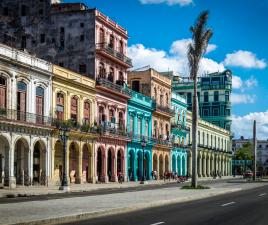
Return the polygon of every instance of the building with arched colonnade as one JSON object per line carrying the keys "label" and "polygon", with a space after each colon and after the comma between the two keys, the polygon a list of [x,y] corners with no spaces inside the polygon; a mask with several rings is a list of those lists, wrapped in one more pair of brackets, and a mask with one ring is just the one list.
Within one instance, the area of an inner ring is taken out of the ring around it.
{"label": "building with arched colonnade", "polygon": [[51,153],[51,136],[52,132],[50,111],[51,105],[52,77],[52,64],[19,50],[0,44],[0,182],[4,185],[14,189],[18,185],[46,185],[50,182],[51,174],[51,163],[50,159]]}

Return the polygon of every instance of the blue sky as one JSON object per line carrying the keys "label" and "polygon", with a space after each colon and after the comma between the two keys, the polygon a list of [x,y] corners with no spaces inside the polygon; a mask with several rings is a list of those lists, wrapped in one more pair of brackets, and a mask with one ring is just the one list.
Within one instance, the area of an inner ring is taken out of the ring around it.
{"label": "blue sky", "polygon": [[268,0],[104,0],[85,0],[75,1],[66,0],[63,2],[82,2],[91,7],[95,7],[113,19],[128,30],[130,38],[129,41],[129,56],[133,59],[134,67],[145,66],[149,64],[159,70],[175,70],[186,76],[187,71],[186,64],[185,49],[190,37],[189,27],[193,24],[198,14],[203,10],[207,9],[210,11],[209,26],[213,29],[214,35],[210,42],[209,50],[201,67],[201,73],[205,71],[211,72],[227,68],[232,70],[234,75],[233,84],[233,113],[234,117],[233,126],[233,130],[236,136],[243,135],[247,137],[252,135],[250,132],[252,120],[257,118],[258,132],[259,138],[268,139],[268,78],[268,44],[267,46],[268,34],[267,24],[268,18]]}

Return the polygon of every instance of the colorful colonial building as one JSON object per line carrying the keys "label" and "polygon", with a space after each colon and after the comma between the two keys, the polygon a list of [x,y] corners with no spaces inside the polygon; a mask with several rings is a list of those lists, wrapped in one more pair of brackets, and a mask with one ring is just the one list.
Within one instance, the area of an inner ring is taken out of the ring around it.
{"label": "colorful colonial building", "polygon": [[[154,143],[152,139],[152,112],[154,109],[155,104],[153,104],[153,100],[149,97],[135,91],[131,91],[131,99],[129,99],[128,104],[127,129],[129,132],[132,141],[128,143],[128,162],[127,166],[128,170],[128,181],[134,181],[141,180],[143,173],[143,149],[145,158],[144,167],[146,180],[149,180],[151,178],[152,166],[152,147]],[[142,141],[146,145],[142,147]]]}
{"label": "colorful colonial building", "polygon": [[70,183],[80,183],[93,182],[95,181],[94,170],[94,141],[100,136],[91,130],[94,125],[95,117],[96,93],[94,80],[58,66],[53,65],[53,78],[52,113],[54,130],[52,140],[52,156],[51,161],[53,174],[52,179],[54,183],[58,183],[61,181],[63,172],[63,150],[64,152],[63,143],[59,137],[59,130],[57,129],[57,125],[66,124],[69,128],[67,146],[67,154],[66,171],[67,177]]}
{"label": "colorful colonial building", "polygon": [[170,155],[172,146],[171,141],[170,125],[171,119],[174,115],[174,112],[171,108],[171,79],[159,73],[155,70],[150,68],[150,69],[143,71],[133,71],[128,73],[128,84],[133,90],[141,93],[150,97],[154,100],[155,107],[155,111],[153,112],[152,127],[152,135],[156,142],[153,148],[153,170],[158,172],[158,177],[162,178],[165,172],[170,171]]}
{"label": "colorful colonial building", "polygon": [[0,43],[0,175],[1,177],[0,182],[12,188],[16,187],[16,185],[31,185],[40,184],[45,185],[49,182],[52,173],[51,160],[51,136],[53,128],[51,126],[51,116],[50,112],[51,108],[52,76],[52,64],[37,58],[26,53],[4,45]]}
{"label": "colorful colonial building", "polygon": [[172,96],[171,101],[172,108],[175,112],[175,116],[172,118],[171,122],[172,144],[172,150],[171,154],[172,164],[172,172],[177,173],[179,177],[180,176],[186,176],[187,174],[187,162],[188,146],[186,142],[186,139],[189,132],[189,127],[186,126],[186,120],[187,108],[186,99],[182,96],[179,95],[172,92]]}

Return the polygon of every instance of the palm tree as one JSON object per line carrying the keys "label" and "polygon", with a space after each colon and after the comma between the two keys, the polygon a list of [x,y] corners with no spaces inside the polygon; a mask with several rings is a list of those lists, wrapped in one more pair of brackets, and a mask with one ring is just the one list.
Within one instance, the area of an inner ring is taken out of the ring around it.
{"label": "palm tree", "polygon": [[209,13],[208,11],[202,11],[196,21],[195,25],[190,28],[192,35],[192,41],[188,47],[188,57],[190,73],[190,77],[194,82],[193,106],[192,109],[192,187],[197,188],[197,136],[198,114],[198,107],[197,84],[197,80],[199,65],[202,58],[206,51],[209,41],[212,36],[212,30],[206,27],[207,22]]}

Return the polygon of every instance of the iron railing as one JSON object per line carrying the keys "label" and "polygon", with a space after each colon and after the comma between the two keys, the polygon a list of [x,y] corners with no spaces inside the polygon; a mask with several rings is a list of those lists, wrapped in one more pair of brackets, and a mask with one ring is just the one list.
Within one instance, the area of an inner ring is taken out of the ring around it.
{"label": "iron railing", "polygon": [[131,97],[131,90],[123,86],[113,83],[108,80],[102,78],[98,78],[96,82],[97,85],[102,86],[106,88],[111,89],[117,92],[121,93],[130,97]]}
{"label": "iron railing", "polygon": [[22,111],[14,110],[12,109],[0,108],[0,120],[11,121],[17,121],[23,123],[27,123],[34,124],[38,125],[51,126],[52,118],[46,116],[35,114]]}
{"label": "iron railing", "polygon": [[154,144],[156,143],[156,139],[152,137],[144,136],[144,135],[129,133],[131,134],[129,134],[133,141],[140,142],[144,141],[148,144]]}
{"label": "iron railing", "polygon": [[188,148],[188,145],[175,143],[172,143],[172,147],[175,148],[184,148],[184,149]]}
{"label": "iron railing", "polygon": [[115,123],[108,121],[98,121],[100,122],[96,122],[95,125],[99,131],[102,135],[122,136],[126,137],[130,137],[130,135],[126,130],[124,125],[123,124]]}
{"label": "iron railing", "polygon": [[131,67],[132,67],[132,60],[123,54],[124,53],[119,52],[112,48],[106,43],[100,43],[96,44],[96,49],[99,50],[103,51],[108,54],[116,58],[125,63]]}
{"label": "iron railing", "polygon": [[180,123],[174,123],[176,122],[172,123],[171,124],[171,128],[182,130],[184,130],[188,132],[190,132],[190,128],[189,127],[185,125]]}

